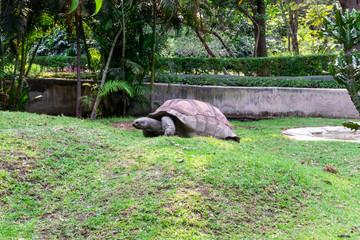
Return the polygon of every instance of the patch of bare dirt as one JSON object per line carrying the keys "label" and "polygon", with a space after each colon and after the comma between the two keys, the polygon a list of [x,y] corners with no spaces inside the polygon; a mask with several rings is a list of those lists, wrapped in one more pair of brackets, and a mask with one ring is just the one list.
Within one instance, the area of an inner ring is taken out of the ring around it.
{"label": "patch of bare dirt", "polygon": [[[27,174],[32,172],[33,169],[37,167],[35,163],[33,158],[27,156],[26,154],[22,153],[13,153],[11,154],[16,155],[17,159],[16,160],[6,161],[0,159],[0,169],[4,169],[12,173],[13,176],[14,177],[20,178],[24,178]],[[17,173],[15,177],[13,174]]]}
{"label": "patch of bare dirt", "polygon": [[249,126],[241,126],[233,125],[232,127],[235,129],[257,129],[257,127]]}
{"label": "patch of bare dirt", "polygon": [[129,121],[113,122],[110,123],[111,128],[112,127],[121,129],[126,130],[134,130],[136,129],[132,126],[132,122],[134,121],[129,120]]}
{"label": "patch of bare dirt", "polygon": [[332,173],[337,174],[339,173],[337,169],[336,169],[334,165],[330,164],[328,164],[323,168],[323,172],[324,171]]}

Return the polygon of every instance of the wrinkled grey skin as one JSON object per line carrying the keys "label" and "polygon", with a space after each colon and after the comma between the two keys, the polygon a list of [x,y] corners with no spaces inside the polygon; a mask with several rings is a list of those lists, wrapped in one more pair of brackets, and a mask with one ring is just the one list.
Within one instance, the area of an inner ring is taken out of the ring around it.
{"label": "wrinkled grey skin", "polygon": [[163,116],[160,121],[147,117],[140,118],[135,120],[132,125],[136,128],[139,129],[143,130],[143,135],[146,137],[154,137],[162,135],[167,136],[174,136],[176,131],[175,124],[173,120],[168,116]]}

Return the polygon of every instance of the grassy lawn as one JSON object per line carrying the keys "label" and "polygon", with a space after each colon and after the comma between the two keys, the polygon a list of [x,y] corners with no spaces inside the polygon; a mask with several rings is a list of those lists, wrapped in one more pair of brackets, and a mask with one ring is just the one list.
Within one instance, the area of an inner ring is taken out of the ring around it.
{"label": "grassy lawn", "polygon": [[[340,125],[344,120],[305,118],[289,118],[248,122],[232,122],[236,133],[242,137],[241,144],[209,138],[195,138],[187,139],[172,137],[144,138],[140,131],[125,128],[131,119],[104,119],[93,122],[71,118],[21,113],[0,112],[0,239],[125,239],[345,239],[360,239],[360,144],[344,142],[312,142],[291,140],[281,135],[283,129],[294,127]],[[330,163],[340,172],[336,174],[322,170]]]}

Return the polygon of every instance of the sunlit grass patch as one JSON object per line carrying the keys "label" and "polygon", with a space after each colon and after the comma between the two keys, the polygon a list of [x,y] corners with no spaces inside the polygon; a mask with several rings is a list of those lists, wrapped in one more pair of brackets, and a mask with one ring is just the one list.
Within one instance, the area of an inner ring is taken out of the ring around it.
{"label": "sunlit grass patch", "polygon": [[[9,239],[29,238],[68,239],[124,239],[128,238],[145,239],[302,239],[334,239],[343,234],[356,238],[360,237],[359,225],[360,198],[359,159],[359,144],[340,142],[300,142],[282,136],[282,130],[296,126],[341,125],[342,119],[289,118],[247,122],[231,122],[237,134],[242,137],[241,143],[208,138],[191,138],[167,137],[145,138],[140,131],[128,128],[131,118],[102,119],[95,122],[71,118],[21,113],[0,112],[0,164],[11,164],[0,169],[0,238]],[[338,172],[325,171],[324,166],[333,166]]]}

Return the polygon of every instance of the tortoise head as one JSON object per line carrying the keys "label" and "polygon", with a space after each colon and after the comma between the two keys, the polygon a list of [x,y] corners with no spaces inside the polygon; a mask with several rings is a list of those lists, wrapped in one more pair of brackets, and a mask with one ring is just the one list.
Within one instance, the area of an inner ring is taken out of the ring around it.
{"label": "tortoise head", "polygon": [[132,124],[134,128],[150,131],[157,131],[161,130],[161,122],[157,120],[147,117],[141,117],[143,118],[136,119]]}

